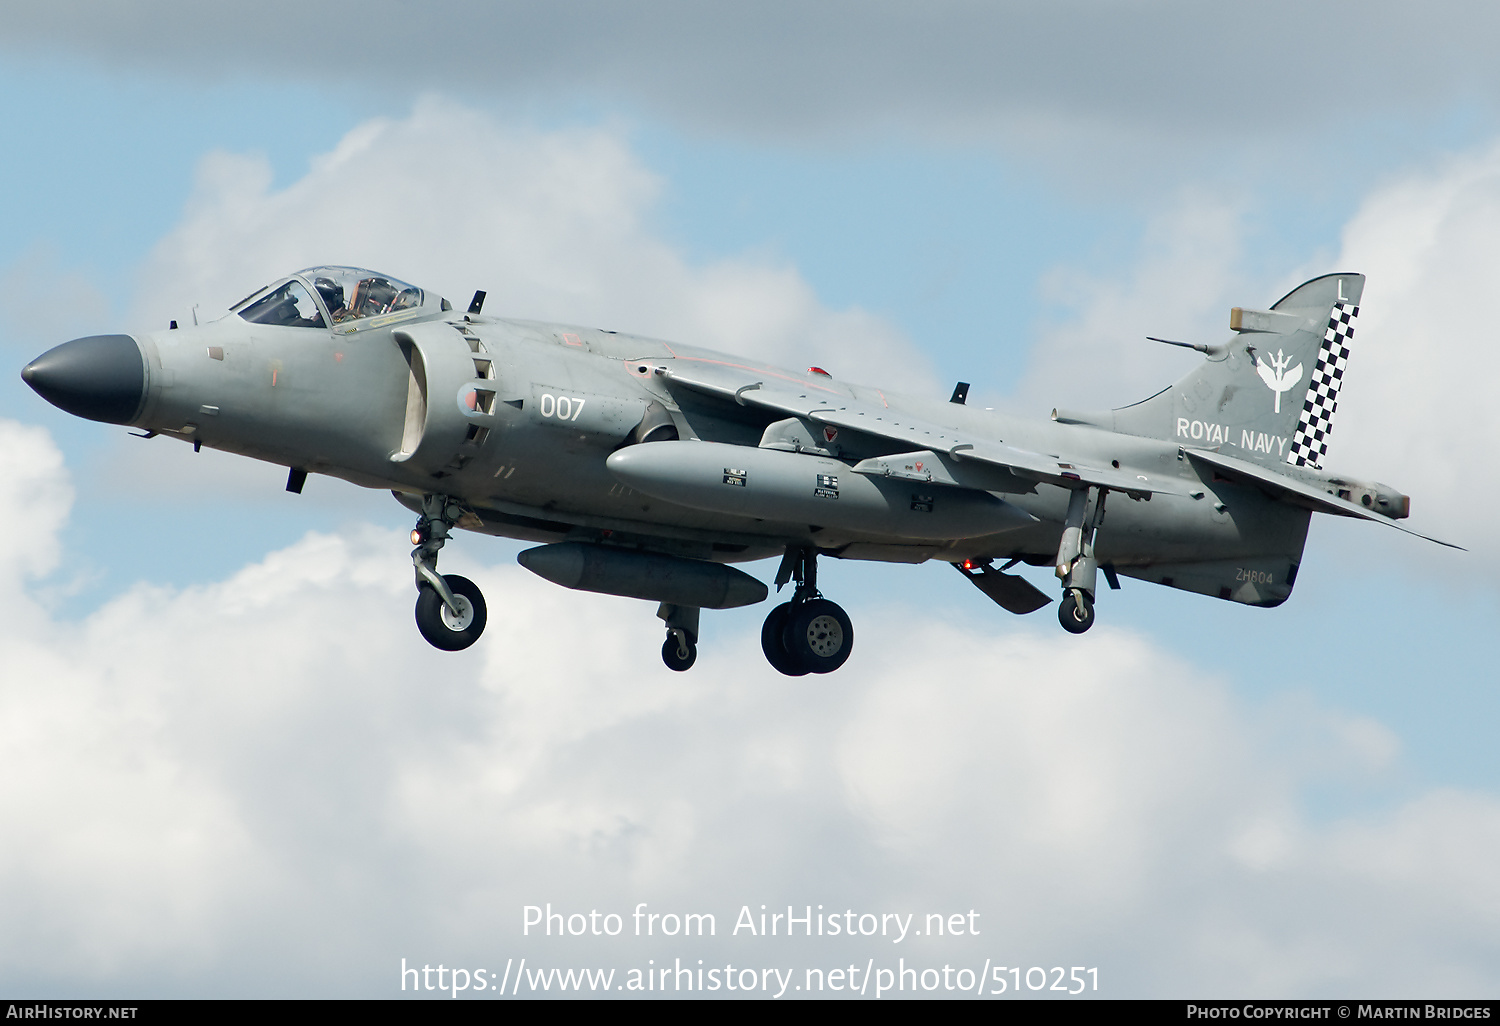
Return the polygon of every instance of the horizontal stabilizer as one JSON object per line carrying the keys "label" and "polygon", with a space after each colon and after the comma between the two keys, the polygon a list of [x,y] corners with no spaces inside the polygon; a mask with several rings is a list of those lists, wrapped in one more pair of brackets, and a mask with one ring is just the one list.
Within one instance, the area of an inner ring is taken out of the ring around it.
{"label": "horizontal stabilizer", "polygon": [[1280,474],[1272,467],[1231,457],[1215,451],[1187,449],[1186,453],[1193,461],[1210,466],[1219,475],[1233,481],[1253,483],[1276,498],[1319,512],[1352,517],[1377,522],[1435,543],[1464,551],[1463,547],[1418,533],[1396,523],[1385,515],[1365,508],[1358,504],[1321,490],[1311,484]]}
{"label": "horizontal stabilizer", "polygon": [[967,567],[961,563],[955,563],[954,566],[988,597],[1007,611],[1017,614],[1031,613],[1049,604],[1051,599],[1025,579],[1017,575],[1007,574],[987,564]]}

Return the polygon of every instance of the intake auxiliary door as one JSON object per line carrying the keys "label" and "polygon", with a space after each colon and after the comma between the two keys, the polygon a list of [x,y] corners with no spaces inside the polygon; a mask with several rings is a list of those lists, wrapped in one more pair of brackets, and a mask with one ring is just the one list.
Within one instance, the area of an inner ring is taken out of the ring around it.
{"label": "intake auxiliary door", "polygon": [[400,449],[389,457],[393,463],[405,463],[414,469],[440,479],[461,469],[478,451],[495,425],[494,408],[496,397],[493,363],[482,342],[464,326],[443,322],[426,322],[395,330],[392,337],[400,349],[409,372],[404,430]]}

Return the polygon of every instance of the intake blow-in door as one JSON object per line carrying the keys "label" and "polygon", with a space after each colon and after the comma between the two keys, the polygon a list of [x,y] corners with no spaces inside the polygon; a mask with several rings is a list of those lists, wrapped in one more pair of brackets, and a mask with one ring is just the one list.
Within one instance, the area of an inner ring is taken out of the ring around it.
{"label": "intake blow-in door", "polygon": [[408,369],[408,391],[401,447],[389,459],[440,479],[459,470],[472,458],[494,424],[495,385],[493,363],[480,340],[459,326],[444,322],[427,322],[392,332]]}

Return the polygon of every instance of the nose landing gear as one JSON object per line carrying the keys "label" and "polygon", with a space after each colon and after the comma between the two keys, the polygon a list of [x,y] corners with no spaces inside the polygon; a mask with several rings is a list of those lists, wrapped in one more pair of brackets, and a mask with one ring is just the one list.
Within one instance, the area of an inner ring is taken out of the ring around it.
{"label": "nose landing gear", "polygon": [[816,549],[788,549],[776,579],[777,588],[795,578],[796,588],[792,600],[775,607],[764,622],[761,636],[763,651],[770,665],[779,672],[789,676],[831,672],[841,667],[851,654],[854,634],[851,621],[842,608],[819,595],[816,586]]}
{"label": "nose landing gear", "polygon": [[423,499],[423,511],[411,535],[415,546],[412,553],[418,591],[415,617],[420,634],[434,647],[447,651],[458,651],[471,646],[481,635],[486,625],[487,609],[480,589],[471,581],[459,575],[439,575],[436,571],[437,554],[446,541],[453,526],[462,514],[462,510],[445,496],[427,494]]}
{"label": "nose landing gear", "polygon": [[435,647],[447,651],[457,651],[468,647],[478,640],[486,624],[487,610],[480,590],[473,582],[459,575],[445,575],[442,579],[450,593],[453,603],[453,608],[430,586],[420,588],[415,613],[419,630],[427,641]]}

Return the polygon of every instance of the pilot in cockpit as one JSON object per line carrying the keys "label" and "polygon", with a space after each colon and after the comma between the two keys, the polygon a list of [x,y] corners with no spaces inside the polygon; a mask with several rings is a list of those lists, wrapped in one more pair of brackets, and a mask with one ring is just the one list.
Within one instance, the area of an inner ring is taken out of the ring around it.
{"label": "pilot in cockpit", "polygon": [[248,301],[237,308],[237,313],[245,320],[254,323],[291,327],[325,327],[322,314],[301,284],[294,280],[285,283],[275,290],[252,302]]}
{"label": "pilot in cockpit", "polygon": [[319,277],[314,280],[314,286],[323,300],[325,306],[328,310],[333,323],[339,323],[351,316],[345,304],[343,286],[332,278],[326,277]]}
{"label": "pilot in cockpit", "polygon": [[[249,322],[289,327],[323,327],[348,324],[347,331],[359,326],[350,322],[417,309],[424,303],[422,290],[396,279],[353,267],[322,266],[301,271],[298,276],[267,291],[258,292],[234,307],[232,311]],[[328,313],[329,324],[325,324],[323,314],[304,285],[309,281]]]}

